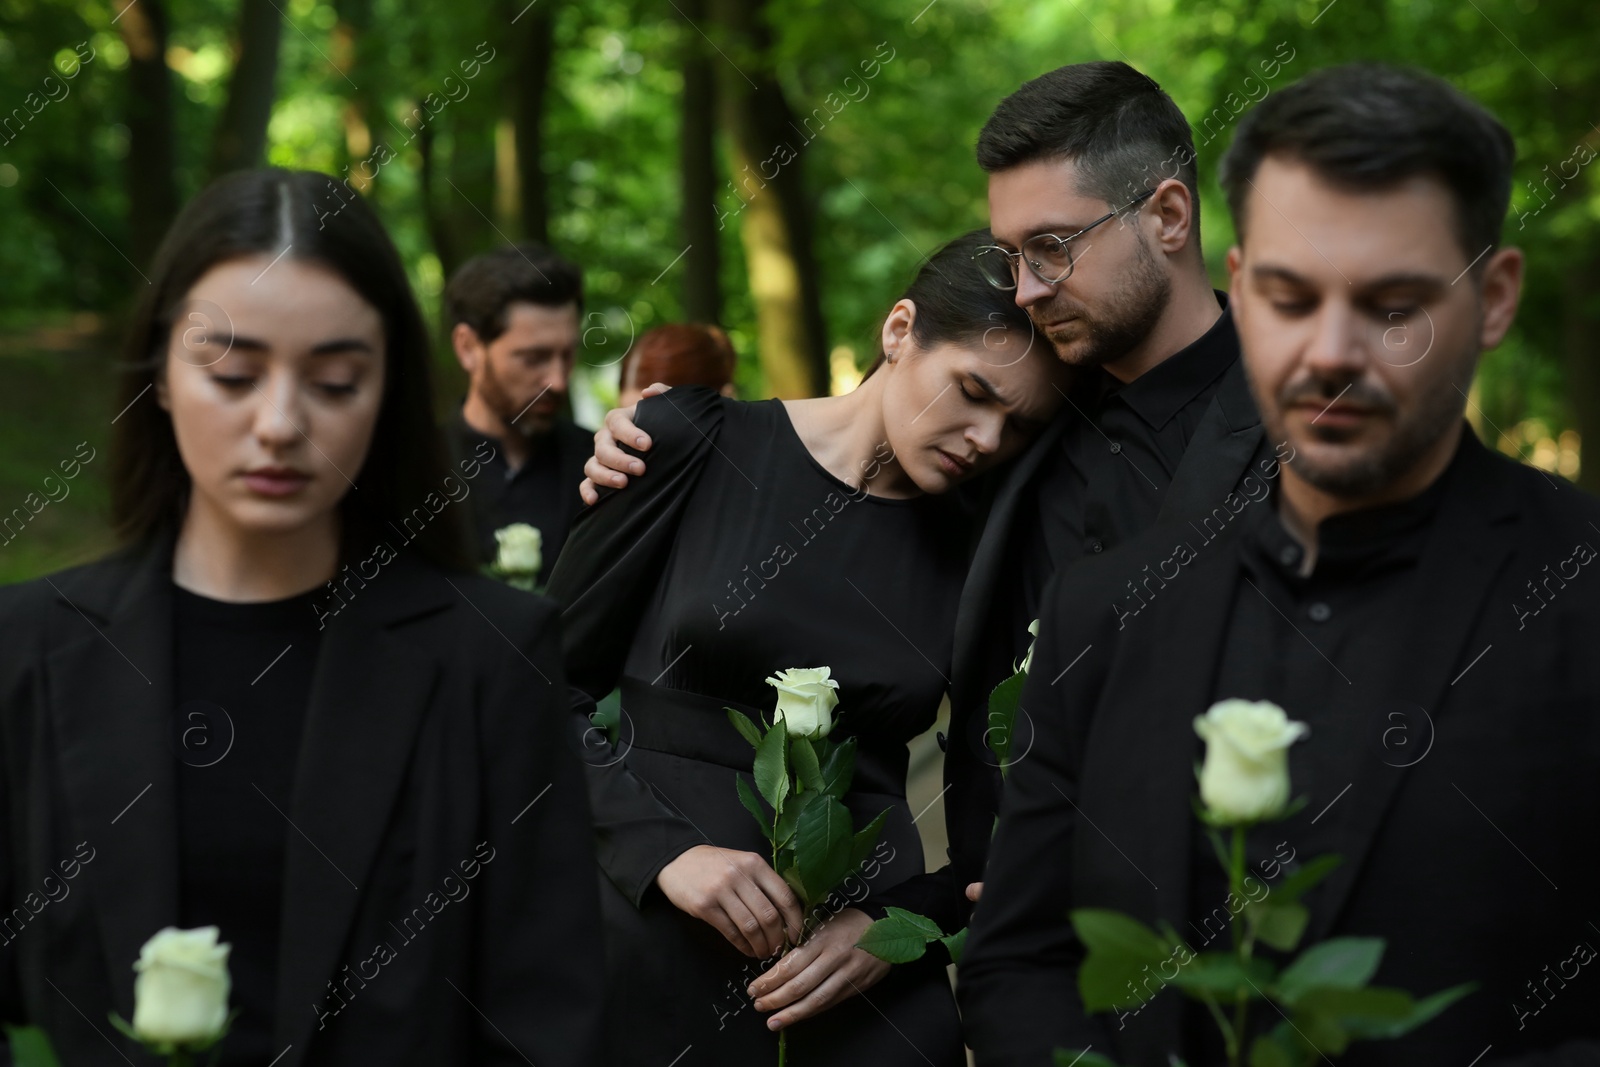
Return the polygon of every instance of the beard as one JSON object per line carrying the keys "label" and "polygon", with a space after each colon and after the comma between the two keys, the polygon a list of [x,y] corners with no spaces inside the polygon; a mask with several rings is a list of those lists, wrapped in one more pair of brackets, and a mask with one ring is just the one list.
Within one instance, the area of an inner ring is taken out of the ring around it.
{"label": "beard", "polygon": [[[1171,283],[1143,239],[1136,241],[1136,256],[1118,295],[1093,312],[1058,289],[1051,300],[1029,307],[1029,313],[1054,346],[1058,357],[1070,366],[1086,368],[1102,366],[1124,357],[1147,339],[1167,306],[1171,296]],[[1042,323],[1058,321],[1072,317],[1072,331],[1043,329]]]}
{"label": "beard", "polygon": [[526,439],[542,436],[551,430],[554,419],[526,410],[531,402],[514,398],[497,375],[492,360],[484,359],[481,375],[475,388],[485,405],[513,432]]}
{"label": "beard", "polygon": [[[1369,409],[1393,427],[1387,436],[1367,445],[1353,444],[1337,457],[1315,456],[1311,449],[1297,449],[1288,464],[1312,486],[1335,497],[1357,499],[1376,495],[1397,482],[1462,418],[1465,400],[1443,388],[1428,388],[1420,394],[1418,406],[1409,412],[1401,411],[1393,396],[1377,384],[1363,379],[1302,378],[1280,388],[1273,411],[1262,415],[1271,440],[1289,441],[1284,411],[1292,404],[1307,402],[1330,404],[1337,398]],[[1309,430],[1315,443],[1336,444],[1353,439],[1351,433],[1341,428],[1313,426]]]}

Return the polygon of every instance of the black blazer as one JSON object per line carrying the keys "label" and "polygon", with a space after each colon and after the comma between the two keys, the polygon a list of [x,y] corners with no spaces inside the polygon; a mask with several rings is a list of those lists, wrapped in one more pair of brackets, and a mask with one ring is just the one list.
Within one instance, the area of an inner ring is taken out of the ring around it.
{"label": "black blazer", "polygon": [[[1556,991],[1542,1011],[1520,1020],[1514,1006],[1538,1007],[1524,983],[1540,983],[1584,941],[1600,947],[1600,931],[1588,924],[1600,892],[1600,713],[1600,559],[1582,566],[1533,618],[1518,613],[1533,601],[1527,584],[1574,560],[1575,543],[1600,547],[1600,503],[1566,484],[1487,451],[1466,428],[1464,468],[1445,496],[1425,548],[1410,617],[1397,620],[1392,679],[1380,691],[1428,712],[1411,723],[1427,754],[1404,766],[1385,749],[1385,716],[1355,717],[1314,739],[1347,764],[1343,797],[1312,797],[1308,812],[1337,799],[1293,844],[1301,859],[1336,851],[1345,862],[1305,900],[1312,916],[1304,946],[1334,935],[1384,936],[1390,944],[1374,982],[1424,995],[1473,979],[1481,988],[1403,1040],[1356,1043],[1341,1064],[1467,1064],[1493,1046],[1481,1063],[1594,1063],[1600,1046],[1573,1040],[1600,1036],[1592,985]],[[987,874],[958,981],[958,994],[979,1067],[1048,1065],[1052,1047],[1088,1047],[1131,1067],[1164,1067],[1180,1042],[1181,993],[1164,991],[1128,1017],[1084,1014],[1075,983],[1083,952],[1066,919],[1071,907],[1108,907],[1187,929],[1195,768],[1203,752],[1191,722],[1209,706],[1226,621],[1242,583],[1237,543],[1218,538],[1123,629],[1113,608],[1143,564],[1166,557],[1185,533],[1159,528],[1124,547],[1078,564],[1053,583],[1023,706],[1035,725],[1034,747],[1010,775]]]}
{"label": "black blazer", "polygon": [[[962,772],[961,763],[980,762],[993,766],[995,759],[986,747],[987,700],[992,688],[1012,673],[1012,664],[1023,655],[1028,637],[1011,624],[1021,608],[1013,606],[1024,593],[1019,562],[1026,545],[1024,525],[1038,519],[1029,497],[1038,493],[1038,476],[1046,456],[1058,447],[1069,420],[1082,417],[1070,407],[1063,409],[1030,448],[1003,476],[994,494],[959,602],[951,680],[951,732],[946,742],[945,781],[951,792],[947,802],[965,812],[992,813],[998,805],[998,771],[984,777]],[[1255,464],[1271,456],[1241,362],[1236,361],[1227,371],[1195,431],[1164,498],[1158,522],[1202,516],[1218,506]],[[965,820],[962,840],[952,840],[952,856],[966,882],[979,879],[994,823],[988,814]],[[988,780],[990,795],[978,799],[959,795],[963,783]],[[1013,749],[1020,752],[1029,742],[1019,733]]]}
{"label": "black blazer", "polygon": [[[566,698],[556,610],[549,602],[474,575],[441,572],[402,551],[327,623],[315,671],[290,811],[281,919],[275,1041],[287,1050],[275,1067],[309,1064],[592,1064],[597,1046],[602,978],[595,871],[582,770],[565,732]],[[0,795],[0,897],[8,916],[26,918],[0,951],[0,1014],[43,1027],[69,1065],[150,1062],[106,1022],[109,1010],[132,1019],[135,959],[145,938],[176,921],[178,883],[174,773],[171,540],[0,591],[0,761],[4,791]],[[486,857],[467,896],[438,906],[442,878]],[[366,971],[343,1010],[330,1016],[328,982]],[[423,904],[437,913],[409,942],[392,926]],[[87,854],[66,894],[39,904],[47,884],[61,885],[62,863]],[[383,942],[394,954],[373,976],[366,962]]]}

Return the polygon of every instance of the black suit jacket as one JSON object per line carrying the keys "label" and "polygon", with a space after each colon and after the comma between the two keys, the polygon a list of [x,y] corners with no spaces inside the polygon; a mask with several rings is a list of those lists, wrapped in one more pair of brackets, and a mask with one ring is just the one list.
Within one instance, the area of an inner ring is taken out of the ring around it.
{"label": "black suit jacket", "polygon": [[[327,621],[315,672],[290,809],[280,814],[264,801],[262,818],[288,820],[274,1040],[288,1050],[276,1064],[591,1064],[597,1044],[602,979],[595,872],[582,771],[568,740],[557,614],[553,604],[480,577],[437,571],[403,550]],[[106,1022],[109,1010],[132,1019],[135,959],[145,939],[176,921],[178,884],[174,768],[171,540],[0,591],[0,768],[5,776],[0,801],[0,898],[12,923],[0,952],[0,1009],[5,1019],[43,1026],[69,1065],[151,1062]],[[329,981],[350,992],[335,1001]]]}
{"label": "black suit jacket", "polygon": [[[1067,406],[1004,476],[993,495],[958,607],[950,694],[952,714],[945,764],[951,810],[976,813],[952,827],[952,858],[964,883],[981,878],[998,801],[998,770],[985,777],[960,772],[962,761],[977,761],[994,768],[995,759],[987,746],[987,699],[993,687],[1010,675],[1029,638],[1011,623],[1020,610],[1013,605],[1023,597],[1021,559],[1026,546],[1026,524],[1038,518],[1029,496],[1038,493],[1040,468],[1071,420],[1082,416]],[[1188,446],[1164,498],[1159,521],[1199,518],[1221,504],[1255,465],[1274,454],[1265,437],[1241,362],[1236,361],[1226,372]],[[988,781],[987,796],[962,796],[962,782]],[[1024,720],[1013,743],[1013,752],[1022,752],[1031,743]]]}
{"label": "black suit jacket", "polygon": [[[1466,467],[1445,497],[1426,544],[1410,618],[1395,620],[1396,648],[1371,716],[1357,716],[1305,743],[1328,747],[1347,768],[1345,795],[1309,798],[1308,812],[1329,806],[1293,845],[1300,859],[1337,851],[1345,861],[1306,901],[1313,917],[1303,944],[1341,935],[1384,936],[1390,944],[1375,981],[1423,995],[1472,979],[1482,988],[1403,1040],[1354,1044],[1341,1064],[1467,1064],[1493,1046],[1481,1067],[1513,1053],[1543,1064],[1600,1062],[1600,1045],[1565,1043],[1600,1035],[1593,996],[1600,976],[1581,976],[1532,1017],[1519,1018],[1515,1005],[1538,1006],[1526,989],[1570,957],[1580,940],[1600,947],[1593,906],[1600,897],[1600,775],[1600,560],[1584,565],[1530,618],[1528,582],[1571,563],[1577,542],[1600,547],[1600,503],[1562,482],[1488,452],[1465,428]],[[1075,983],[1083,952],[1066,919],[1071,907],[1110,907],[1185,930],[1190,905],[1191,803],[1202,748],[1191,722],[1209,706],[1226,622],[1241,584],[1238,545],[1225,533],[1132,618],[1118,619],[1127,582],[1195,533],[1188,526],[1157,529],[1123,548],[1072,567],[1052,585],[1023,707],[1035,726],[1034,746],[1008,779],[1002,812],[957,989],[979,1067],[1048,1065],[1053,1047],[1090,1047],[1132,1067],[1164,1067],[1179,1048],[1182,995],[1164,990],[1135,1014],[1089,1016],[1083,1012]],[[1386,707],[1421,708],[1407,720],[1416,748],[1396,759]]]}

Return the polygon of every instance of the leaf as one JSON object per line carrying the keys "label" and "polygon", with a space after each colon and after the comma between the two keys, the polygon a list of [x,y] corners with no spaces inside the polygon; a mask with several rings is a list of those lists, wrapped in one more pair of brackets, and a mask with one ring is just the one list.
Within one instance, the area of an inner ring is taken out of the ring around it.
{"label": "leaf", "polygon": [[1014,736],[1016,717],[1026,677],[1026,673],[1018,672],[1003,681],[992,690],[988,700],[987,728],[985,732],[985,740],[996,758],[1003,775],[1009,770],[1011,749]]}
{"label": "leaf", "polygon": [[1279,951],[1290,952],[1297,946],[1309,921],[1309,911],[1305,906],[1297,903],[1275,904],[1270,897],[1264,902],[1247,905],[1246,913],[1255,923],[1256,938],[1263,943]]}
{"label": "leaf", "polygon": [[872,852],[890,810],[886,809],[872,819],[866,826],[855,832],[852,838],[850,858],[850,872],[858,870]]}
{"label": "leaf", "polygon": [[1121,913],[1099,909],[1075,909],[1070,914],[1072,924],[1088,950],[1079,972],[1079,989],[1086,1011],[1093,1012],[1137,1006],[1154,996],[1160,989],[1149,990],[1142,984],[1151,976],[1146,967],[1158,967],[1172,955],[1169,946],[1147,926]]}
{"label": "leaf", "polygon": [[1336,854],[1327,854],[1312,859],[1289,874],[1276,886],[1272,888],[1269,899],[1284,903],[1296,902],[1343,862],[1343,857]]}
{"label": "leaf", "polygon": [[814,793],[803,793],[787,802],[776,823],[774,843],[781,848],[792,848],[795,831],[799,817],[806,808],[812,804],[820,801],[822,794]]}
{"label": "leaf", "polygon": [[1299,1059],[1293,1055],[1271,1035],[1262,1035],[1253,1041],[1249,1055],[1249,1067],[1299,1067]]}
{"label": "leaf", "polygon": [[1232,953],[1211,952],[1199,955],[1180,967],[1175,977],[1167,979],[1164,973],[1159,976],[1199,999],[1203,999],[1202,994],[1217,997],[1235,998],[1242,990],[1251,1000],[1265,996],[1259,990],[1271,983],[1274,971],[1271,962],[1253,957],[1245,969]]}
{"label": "leaf", "polygon": [[842,798],[849,790],[853,778],[857,744],[855,738],[849,738],[842,742],[822,741],[823,753],[820,760],[824,791],[835,797]]}
{"label": "leaf", "polygon": [[1282,972],[1276,984],[1275,995],[1287,1004],[1296,1005],[1301,997],[1314,990],[1355,990],[1366,984],[1377,970],[1383,956],[1385,941],[1381,938],[1344,937],[1332,939],[1309,948]]}
{"label": "leaf", "polygon": [[1390,1024],[1375,1026],[1366,1029],[1361,1036],[1369,1038],[1392,1038],[1399,1037],[1429,1021],[1458,1000],[1476,989],[1477,983],[1469,982],[1436,993],[1413,1003],[1411,1012],[1403,1019]]}
{"label": "leaf", "polygon": [[781,719],[770,728],[762,738],[757,747],[754,760],[754,779],[758,790],[775,812],[781,814],[784,800],[788,794],[790,786],[787,767],[787,730]]}
{"label": "leaf", "polygon": [[953,934],[940,938],[949,953],[952,963],[959,966],[963,952],[969,928],[965,927]]}
{"label": "leaf", "polygon": [[59,1061],[45,1031],[35,1026],[16,1026],[5,1024],[4,1029],[12,1063],[17,1067],[59,1067]]}
{"label": "leaf", "polygon": [[806,891],[803,898],[808,909],[820,902],[849,874],[852,849],[852,827],[850,813],[836,798],[820,794],[811,794],[818,799],[807,805],[798,817],[795,835],[795,865]]}
{"label": "leaf", "polygon": [[929,942],[943,938],[942,931],[933,921],[922,915],[895,907],[887,907],[885,918],[872,922],[857,943],[857,947],[891,964],[907,963],[924,956]]}
{"label": "leaf", "polygon": [[739,734],[747,740],[754,748],[758,748],[761,738],[761,731],[747,715],[733,708],[725,708],[728,714],[728,718]]}
{"label": "leaf", "polygon": [[742,774],[736,777],[736,785],[740,801],[755,819],[763,835],[770,844],[773,839],[773,831],[772,818]]}
{"label": "leaf", "polygon": [[1296,1024],[1310,1043],[1334,1054],[1342,1053],[1350,1038],[1372,1036],[1408,1017],[1416,1005],[1411,997],[1401,990],[1381,988],[1319,988],[1305,993],[1295,1005],[1294,1017]]}
{"label": "leaf", "polygon": [[790,742],[790,758],[797,778],[803,789],[820,793],[824,791],[824,783],[817,755],[811,741],[804,738],[796,738]]}

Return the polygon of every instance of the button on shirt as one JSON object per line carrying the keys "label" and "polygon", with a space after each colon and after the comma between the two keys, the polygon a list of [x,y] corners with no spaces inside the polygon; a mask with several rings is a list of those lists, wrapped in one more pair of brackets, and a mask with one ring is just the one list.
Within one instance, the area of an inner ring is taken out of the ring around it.
{"label": "button on shirt", "polygon": [[1082,556],[1110,549],[1154,525],[1175,472],[1226,371],[1239,357],[1238,339],[1225,293],[1215,294],[1224,313],[1202,337],[1125,385],[1098,367],[1085,374],[1069,393],[1067,417],[1072,419],[1055,451],[1044,460],[1036,483],[1039,514],[1025,556],[1028,618],[1038,617],[1038,600],[1049,576]]}

